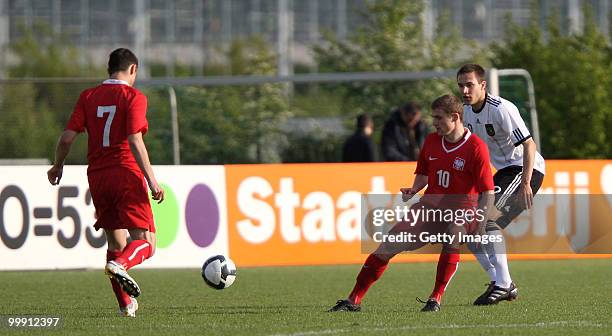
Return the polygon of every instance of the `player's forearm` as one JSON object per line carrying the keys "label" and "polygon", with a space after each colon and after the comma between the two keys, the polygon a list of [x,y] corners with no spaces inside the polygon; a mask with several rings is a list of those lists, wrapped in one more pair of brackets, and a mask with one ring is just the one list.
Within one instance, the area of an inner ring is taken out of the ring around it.
{"label": "player's forearm", "polygon": [[53,163],[54,165],[59,167],[63,167],[66,158],[69,153],[71,146],[71,144],[67,144],[60,141],[58,141],[56,148],[55,154],[55,158]]}
{"label": "player's forearm", "polygon": [[530,183],[534,165],[536,149],[535,142],[531,139],[529,139],[523,143],[523,165],[522,184],[528,184]]}
{"label": "player's forearm", "polygon": [[149,159],[148,152],[144,143],[142,139],[142,134],[138,133],[139,136],[131,135],[129,141],[130,148],[133,155],[148,183],[152,183],[156,181],[151,164]]}
{"label": "player's forearm", "polygon": [[427,186],[428,177],[425,175],[417,174],[415,177],[412,188],[415,194]]}
{"label": "player's forearm", "polygon": [[54,160],[53,165],[61,168],[64,164],[66,158],[70,151],[72,144],[77,133],[72,131],[64,131],[58,140],[56,147]]}
{"label": "player's forearm", "polygon": [[494,204],[495,197],[493,192],[495,191],[492,190],[481,193],[478,204],[478,209],[484,214],[483,220],[485,223],[487,219],[491,219],[496,217],[496,210]]}

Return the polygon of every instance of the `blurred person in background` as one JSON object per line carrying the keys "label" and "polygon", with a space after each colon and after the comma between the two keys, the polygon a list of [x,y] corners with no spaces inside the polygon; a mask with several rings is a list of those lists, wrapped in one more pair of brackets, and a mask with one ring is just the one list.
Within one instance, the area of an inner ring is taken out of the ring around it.
{"label": "blurred person in background", "polygon": [[409,102],[392,112],[391,116],[386,122],[382,134],[381,148],[383,161],[417,161],[426,136],[429,132],[427,125],[421,119],[421,107],[417,104],[413,102]]}
{"label": "blurred person in background", "polygon": [[368,114],[361,114],[357,116],[356,123],[356,131],[344,142],[342,160],[344,162],[372,162],[376,161],[375,147],[372,138],[374,127],[373,119]]}

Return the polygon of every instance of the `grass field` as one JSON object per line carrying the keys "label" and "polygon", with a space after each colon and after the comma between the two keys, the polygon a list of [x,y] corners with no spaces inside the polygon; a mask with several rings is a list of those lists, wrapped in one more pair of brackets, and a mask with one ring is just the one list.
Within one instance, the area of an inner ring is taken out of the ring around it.
{"label": "grass field", "polygon": [[420,313],[421,304],[415,301],[416,295],[426,299],[432,286],[435,268],[433,263],[393,264],[366,296],[361,313],[326,313],[327,309],[350,291],[360,265],[311,267],[239,268],[237,280],[231,288],[220,291],[209,289],[202,281],[198,270],[132,270],[131,274],[139,281],[144,294],[139,298],[140,308],[137,319],[120,318],[116,314],[116,303],[109,284],[102,271],[0,272],[0,315],[15,314],[40,314],[61,316],[64,320],[62,328],[50,330],[14,329],[0,330],[0,335],[41,334],[196,335],[385,335],[389,334],[418,335],[612,335],[612,260],[562,260],[556,261],[516,261],[511,263],[514,279],[519,287],[519,300],[489,307],[477,307],[470,305],[474,298],[483,291],[486,277],[475,262],[463,262],[448,291],[440,313]]}

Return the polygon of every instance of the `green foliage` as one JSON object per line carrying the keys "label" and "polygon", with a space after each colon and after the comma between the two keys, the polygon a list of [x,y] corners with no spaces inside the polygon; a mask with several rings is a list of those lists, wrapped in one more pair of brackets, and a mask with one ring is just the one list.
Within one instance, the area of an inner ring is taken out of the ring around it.
{"label": "green foliage", "polygon": [[562,36],[556,15],[550,16],[545,32],[541,29],[537,21],[538,13],[534,14],[530,25],[524,28],[512,23],[505,44],[495,45],[492,63],[499,68],[523,68],[529,71],[534,81],[541,137],[542,150],[547,158],[612,158],[611,138],[607,132],[612,128],[612,92],[610,88],[612,84],[612,48],[595,24],[590,7],[585,6],[585,26],[582,33]]}
{"label": "green foliage", "polygon": [[342,157],[342,146],[345,140],[343,137],[334,134],[316,133],[315,134],[301,135],[292,134],[288,135],[288,141],[291,145],[285,148],[282,153],[282,162],[287,163],[329,162],[340,162]]}
{"label": "green foliage", "polygon": [[[32,157],[53,159],[55,143],[71,112],[80,92],[88,84],[37,83],[25,83],[5,85],[0,88],[0,128],[5,130],[0,138],[0,158],[25,158]],[[23,37],[9,44],[9,50],[19,62],[7,68],[7,72],[10,78],[34,77],[89,77],[103,73],[103,70],[94,68],[87,62],[83,62],[75,48],[66,43],[62,36],[53,34],[47,26],[39,25],[36,30],[36,35],[31,31],[24,31]],[[67,161],[71,163],[86,163],[86,141],[79,139]]]}
{"label": "green foliage", "polygon": [[0,157],[7,158],[47,158],[51,159],[50,155],[53,155],[55,142],[61,130],[60,126],[46,103],[36,103],[32,98],[36,93],[35,87],[29,84],[5,86],[2,92],[5,96],[0,105],[0,127],[3,131],[0,137]]}
{"label": "green foliage", "polygon": [[[365,24],[346,40],[339,40],[335,36],[327,34],[323,43],[313,49],[321,72],[405,71],[442,70],[456,67],[462,62],[457,56],[464,42],[453,30],[446,14],[440,16],[437,21],[435,38],[429,40],[424,37],[421,16],[423,9],[423,1],[380,0],[367,3],[367,7],[363,13]],[[354,116],[360,113],[385,114],[393,107],[411,100],[418,101],[424,106],[428,106],[430,101],[444,92],[452,91],[456,85],[452,78],[425,81],[366,83],[354,83],[343,85],[341,89],[335,90],[345,98],[345,114]]]}
{"label": "green foliage", "polygon": [[[169,94],[167,87],[143,88],[138,88],[146,95],[148,104],[147,109],[147,118],[149,125],[149,130],[144,139],[152,164],[173,164],[172,129],[170,113]],[[138,87],[138,80],[136,83]]]}
{"label": "green foliage", "polygon": [[[280,125],[289,115],[285,86],[281,84],[264,84],[255,86],[239,86],[206,88],[196,87],[177,88],[181,137],[181,152],[182,162],[191,164],[222,163],[275,162],[281,161],[278,155],[279,147],[284,141],[284,137],[279,131]],[[245,40],[237,40],[232,43],[228,54],[233,75],[274,75],[276,60],[261,38],[253,38]]]}
{"label": "green foliage", "polygon": [[[368,2],[362,14],[365,24],[345,40],[341,40],[330,34],[326,34],[323,42],[313,48],[320,72],[360,72],[445,70],[455,68],[466,61],[457,55],[468,57],[478,49],[476,45],[461,38],[452,26],[449,13],[443,12],[435,19],[435,33],[432,39],[425,38],[422,17],[424,6],[423,1],[381,0]],[[377,126],[377,135],[392,109],[409,101],[415,101],[421,104],[426,111],[431,101],[442,94],[454,91],[456,87],[455,78],[438,78],[440,79],[398,82],[358,82],[336,85],[321,85],[328,93],[341,98],[338,114],[345,116],[346,121],[352,122],[357,114],[366,113],[372,115]]]}

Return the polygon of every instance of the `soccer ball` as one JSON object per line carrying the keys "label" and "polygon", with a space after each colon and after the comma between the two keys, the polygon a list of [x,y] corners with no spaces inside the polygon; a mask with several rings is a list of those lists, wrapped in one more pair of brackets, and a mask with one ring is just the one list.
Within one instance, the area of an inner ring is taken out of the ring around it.
{"label": "soccer ball", "polygon": [[236,274],[236,267],[233,261],[228,257],[221,255],[216,255],[206,260],[202,267],[201,275],[206,284],[215,289],[223,289],[232,285],[235,280]]}

